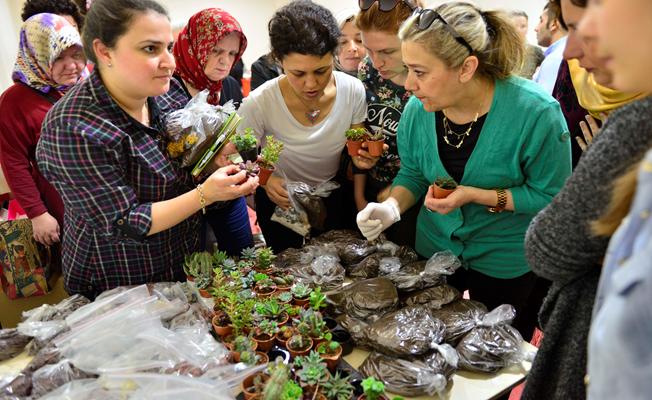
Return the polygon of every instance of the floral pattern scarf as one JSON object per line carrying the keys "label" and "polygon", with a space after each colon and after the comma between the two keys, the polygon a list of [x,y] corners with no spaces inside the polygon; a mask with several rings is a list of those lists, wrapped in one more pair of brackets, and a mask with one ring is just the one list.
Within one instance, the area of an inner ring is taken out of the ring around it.
{"label": "floral pattern scarf", "polygon": [[[23,83],[44,93],[49,93],[52,89],[63,93],[73,85],[58,85],[52,78],[50,73],[52,65],[62,52],[72,46],[83,47],[78,30],[62,17],[54,14],[42,13],[31,17],[23,23],[20,32],[19,50],[12,75],[13,81]],[[79,80],[88,76],[85,68]]]}
{"label": "floral pattern scarf", "polygon": [[178,38],[174,45],[173,52],[176,63],[176,73],[180,75],[182,79],[200,91],[208,89],[210,93],[208,98],[208,102],[215,105],[219,104],[219,97],[222,86],[222,81],[215,82],[209,79],[203,71],[209,55],[221,39],[233,32],[239,33],[241,39],[239,52],[235,58],[232,67],[242,57],[247,45],[247,40],[238,21],[227,12],[218,8],[208,8],[197,13],[190,18],[187,24],[179,34]]}

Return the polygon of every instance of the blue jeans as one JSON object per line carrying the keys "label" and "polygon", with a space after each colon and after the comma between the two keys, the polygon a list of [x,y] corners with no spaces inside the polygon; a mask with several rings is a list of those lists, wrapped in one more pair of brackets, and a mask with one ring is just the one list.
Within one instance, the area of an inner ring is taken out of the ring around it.
{"label": "blue jeans", "polygon": [[244,196],[240,198],[208,208],[204,220],[212,229],[217,240],[218,248],[223,251],[225,251],[231,256],[239,256],[243,248],[254,247],[254,242],[248,215],[247,206]]}

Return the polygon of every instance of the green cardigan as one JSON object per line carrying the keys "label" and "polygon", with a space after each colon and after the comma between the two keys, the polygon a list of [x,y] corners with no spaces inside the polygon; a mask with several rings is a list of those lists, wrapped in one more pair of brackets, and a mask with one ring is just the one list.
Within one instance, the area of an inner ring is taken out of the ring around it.
{"label": "green cardigan", "polygon": [[[474,151],[468,161],[460,184],[485,189],[502,188],[509,189],[513,196],[515,211],[492,214],[482,205],[470,203],[446,215],[429,212],[422,205],[417,221],[416,250],[422,256],[429,257],[436,252],[450,248],[462,261],[464,266],[492,277],[506,279],[516,278],[530,271],[524,256],[524,236],[531,219],[553,199],[571,173],[571,158],[570,135],[558,103],[533,82],[517,77],[496,81],[494,98]],[[398,148],[402,166],[392,185],[409,189],[416,199],[421,198],[438,176],[449,176],[439,157],[434,113],[425,111],[420,100],[413,96],[406,106],[398,128]]]}

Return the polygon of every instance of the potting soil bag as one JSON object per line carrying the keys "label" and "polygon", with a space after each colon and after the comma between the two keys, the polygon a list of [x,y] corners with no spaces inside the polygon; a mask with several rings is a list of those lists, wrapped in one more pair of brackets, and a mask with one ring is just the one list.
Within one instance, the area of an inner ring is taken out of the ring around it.
{"label": "potting soil bag", "polygon": [[515,309],[510,305],[501,305],[484,316],[477,326],[464,336],[456,348],[460,357],[459,367],[466,370],[492,373],[523,360],[524,355],[521,349],[523,339],[517,330],[510,325],[515,315]]}
{"label": "potting soil bag", "polygon": [[316,237],[311,239],[309,243],[311,245],[317,245],[331,243],[346,243],[353,240],[358,240],[363,238],[359,231],[350,230],[344,229],[339,230],[332,230],[324,233]]}
{"label": "potting soil bag", "polygon": [[445,332],[444,341],[452,345],[456,345],[463,336],[475,327],[487,312],[487,308],[483,304],[476,301],[464,299],[461,299],[439,307],[431,308],[431,314],[436,318],[442,321],[446,327]]}
{"label": "potting soil bag", "polygon": [[432,350],[435,346],[443,341],[445,328],[442,322],[434,318],[426,308],[419,306],[410,306],[386,315],[369,325],[364,331],[365,336],[364,343],[370,348],[387,355],[404,356],[414,356],[424,354]]}
{"label": "potting soil bag", "polygon": [[[386,391],[409,397],[442,395],[446,390],[448,380],[455,369],[444,361],[445,366],[441,369],[439,363],[431,362],[417,358],[403,359],[372,352],[362,364],[359,369],[362,374],[374,377],[384,382]],[[455,363],[456,350],[452,349],[453,358],[450,362]],[[444,360],[443,356],[439,355],[439,360]]]}
{"label": "potting soil bag", "polygon": [[414,292],[410,292],[401,297],[401,301],[406,305],[423,305],[431,309],[438,309],[445,305],[462,298],[461,294],[458,290],[451,286],[445,284],[424,289]]}
{"label": "potting soil bag", "polygon": [[399,304],[398,297],[398,293],[395,287],[391,281],[385,278],[374,278],[355,282],[344,287],[342,289],[326,293],[328,303],[333,305],[337,314],[345,313],[354,318],[363,320],[366,322],[372,322],[380,318],[387,313],[396,310]]}
{"label": "potting soil bag", "polygon": [[38,398],[46,394],[71,381],[76,380],[97,377],[94,375],[88,374],[76,368],[67,360],[63,360],[58,363],[50,365],[46,365],[33,373],[32,378],[32,390],[31,395]]}
{"label": "potting soil bag", "polygon": [[461,266],[460,260],[451,252],[447,250],[446,251],[435,253],[428,261],[419,261],[413,262],[404,266],[399,270],[386,275],[396,286],[399,291],[408,292],[439,285],[445,283],[445,276],[450,275]]}
{"label": "potting soil bag", "polygon": [[352,278],[361,279],[367,279],[374,278],[378,277],[379,273],[380,260],[385,257],[380,253],[376,252],[366,257],[358,263],[349,267],[347,274],[349,276]]}
{"label": "potting soil bag", "polygon": [[219,130],[231,113],[235,112],[235,107],[232,101],[227,102],[224,106],[212,105],[207,102],[208,90],[204,90],[191,99],[184,108],[169,113],[166,119],[166,130],[170,141],[167,148],[168,155],[173,158],[182,157],[182,166],[186,167],[196,164],[207,149],[212,145]]}
{"label": "potting soil bag", "polygon": [[343,314],[337,317],[338,323],[348,332],[356,345],[364,345],[365,330],[369,324],[359,319],[354,318],[346,314]]}
{"label": "potting soil bag", "polygon": [[325,291],[339,289],[343,284],[345,276],[345,271],[339,261],[339,257],[335,255],[326,253],[327,254],[318,255],[311,260],[309,264],[295,264],[285,270],[294,276],[296,281],[312,287],[320,287]]}
{"label": "potting soil bag", "polygon": [[22,352],[31,339],[30,337],[20,333],[16,328],[12,328],[10,329],[4,329],[0,330],[0,361],[6,360],[14,357]]}
{"label": "potting soil bag", "polygon": [[277,206],[270,220],[277,222],[302,236],[307,236],[310,231],[311,227],[319,230],[323,230],[325,221],[327,217],[327,213],[323,198],[328,197],[333,190],[339,188],[339,184],[333,181],[328,181],[312,187],[303,182],[294,182],[286,180],[286,187],[290,201],[291,206],[286,209]]}

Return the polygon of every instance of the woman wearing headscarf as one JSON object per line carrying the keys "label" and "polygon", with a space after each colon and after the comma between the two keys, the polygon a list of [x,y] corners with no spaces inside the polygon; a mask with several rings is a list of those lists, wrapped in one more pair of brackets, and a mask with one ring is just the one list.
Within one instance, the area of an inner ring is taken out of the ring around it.
{"label": "woman wearing headscarf", "polygon": [[[238,82],[229,75],[233,67],[241,58],[247,46],[247,40],[237,20],[227,12],[218,8],[208,8],[193,15],[180,33],[173,49],[176,64],[175,77],[183,84],[179,87],[185,91],[185,97],[189,100],[202,90],[209,90],[208,103],[223,105],[232,99],[238,106],[242,100],[242,93]],[[217,240],[218,247],[231,255],[239,255],[243,248],[250,247],[254,245],[245,199],[241,197],[232,201],[216,203],[208,209],[205,220],[211,227]],[[221,153],[235,152],[235,149],[226,149]]]}
{"label": "woman wearing headscarf", "polygon": [[40,173],[36,164],[35,149],[40,136],[42,123],[47,112],[59,98],[85,75],[86,60],[82,48],[81,40],[77,29],[64,18],[55,14],[41,13],[31,17],[21,26],[19,49],[12,76],[14,84],[5,91],[0,98],[0,161],[9,186],[15,198],[31,220],[35,239],[42,244],[49,245],[59,242],[64,209],[62,200],[57,192]]}

